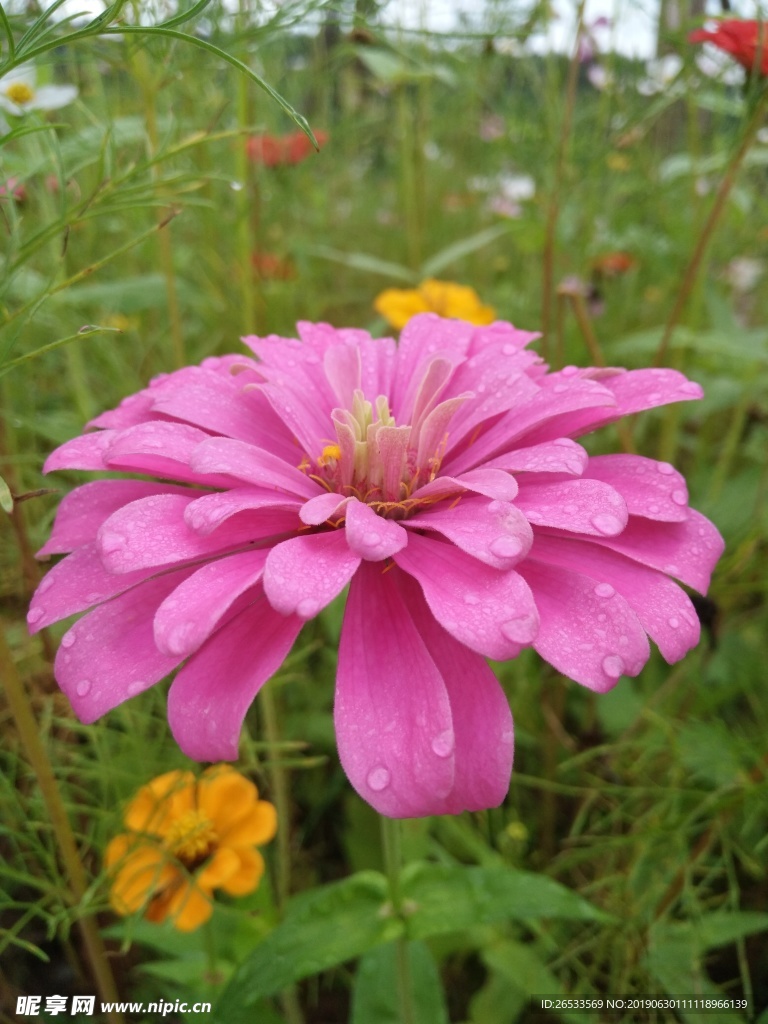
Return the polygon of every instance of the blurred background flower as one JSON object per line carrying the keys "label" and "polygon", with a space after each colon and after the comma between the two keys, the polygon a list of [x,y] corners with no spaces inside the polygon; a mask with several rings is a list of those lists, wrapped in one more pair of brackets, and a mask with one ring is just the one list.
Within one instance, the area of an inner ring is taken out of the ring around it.
{"label": "blurred background flower", "polygon": [[0,106],[8,113],[18,116],[34,110],[45,111],[59,109],[73,102],[79,93],[75,85],[51,85],[37,86],[37,70],[32,64],[26,64],[17,68],[0,79]]}
{"label": "blurred background flower", "polygon": [[417,313],[432,312],[444,317],[461,319],[477,325],[490,324],[495,318],[495,309],[483,304],[473,288],[450,282],[427,279],[415,289],[387,289],[379,294],[374,301],[374,307],[395,329],[401,329]]}

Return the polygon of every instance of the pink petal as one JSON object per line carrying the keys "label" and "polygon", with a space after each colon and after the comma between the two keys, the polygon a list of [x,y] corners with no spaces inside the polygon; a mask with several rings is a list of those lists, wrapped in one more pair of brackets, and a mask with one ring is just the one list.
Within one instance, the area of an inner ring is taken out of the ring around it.
{"label": "pink petal", "polygon": [[457,480],[469,490],[493,499],[504,501],[512,501],[517,495],[519,489],[515,478],[505,471],[494,468],[483,467],[465,472]]}
{"label": "pink petal", "polygon": [[466,497],[449,506],[445,503],[416,515],[404,524],[412,530],[435,530],[444,535],[466,553],[497,569],[508,570],[527,554],[533,539],[531,527],[524,515],[513,505],[507,502],[471,497]]}
{"label": "pink petal", "polygon": [[345,523],[346,541],[351,551],[368,561],[381,561],[393,555],[404,548],[408,542],[408,535],[405,529],[395,521],[383,518],[375,513],[371,507],[355,499],[351,499],[345,507]]}
{"label": "pink petal", "polygon": [[600,539],[600,543],[641,563],[663,572],[678,579],[702,593],[708,589],[711,573],[724,548],[724,541],[712,523],[695,510],[688,508],[688,517],[684,522],[676,523],[655,522],[632,515],[624,532],[619,537]]}
{"label": "pink petal", "polygon": [[56,678],[61,688],[69,698],[76,715],[82,722],[89,724],[127,699],[143,691],[170,673],[180,661],[179,657],[169,657],[159,651],[154,643],[152,621],[156,608],[189,574],[189,569],[150,580],[88,613],[71,628],[57,653],[54,668]]}
{"label": "pink petal", "polygon": [[37,553],[37,557],[70,551],[94,540],[99,527],[105,519],[120,507],[140,498],[163,493],[192,493],[184,489],[161,483],[133,480],[100,480],[84,484],[63,497],[59,506],[50,538]]}
{"label": "pink petal", "polygon": [[86,426],[91,427],[124,429],[156,418],[152,411],[152,398],[151,387],[124,398],[116,408],[104,412],[90,421]]}
{"label": "pink petal", "polygon": [[116,432],[111,430],[99,430],[76,437],[66,442],[53,451],[45,461],[43,470],[45,474],[58,470],[71,469],[94,470],[101,470],[105,469],[104,456]]}
{"label": "pink petal", "polygon": [[252,543],[258,535],[258,523],[243,517],[208,536],[199,535],[184,522],[184,513],[194,495],[187,498],[181,495],[159,495],[134,502],[120,509],[106,520],[98,532],[97,543],[104,566],[112,573],[124,573],[152,566],[161,566],[208,556]]}
{"label": "pink petal", "polygon": [[485,465],[487,469],[493,467],[513,473],[562,473],[574,476],[581,476],[589,461],[587,453],[579,444],[567,438],[558,438],[552,441],[514,450],[489,461]]}
{"label": "pink petal", "polygon": [[615,590],[625,599],[646,631],[656,643],[665,659],[671,663],[679,660],[698,643],[700,632],[699,620],[688,596],[668,577],[598,545],[571,539],[537,534],[531,555],[535,560],[571,570],[590,580],[600,600],[597,604],[613,600]]}
{"label": "pink petal", "polygon": [[204,761],[235,760],[238,755],[239,734],[245,714],[262,685],[276,672],[289,652],[303,623],[295,616],[283,616],[273,610],[264,598],[246,609],[211,637],[177,675],[169,691],[168,718],[172,733],[183,752],[193,759]]}
{"label": "pink petal", "polygon": [[295,448],[290,434],[257,390],[244,391],[244,384],[235,376],[221,374],[209,369],[194,366],[185,368],[168,376],[152,390],[154,412],[168,415],[211,432],[239,439],[281,454],[290,454]]}
{"label": "pink petal", "polygon": [[412,426],[417,430],[422,422],[434,409],[438,403],[440,395],[444,389],[453,372],[453,364],[448,360],[439,357],[431,360],[422,374],[414,400],[411,421]]}
{"label": "pink petal", "polygon": [[325,522],[335,514],[341,511],[342,507],[350,500],[337,493],[324,492],[306,501],[301,507],[299,514],[301,521],[307,525],[320,525]]}
{"label": "pink petal", "polygon": [[288,531],[294,532],[299,526],[298,514],[301,506],[298,500],[254,487],[243,487],[204,495],[188,504],[184,512],[184,520],[191,529],[200,534],[206,536],[219,529],[233,517],[241,513],[248,513],[247,522],[254,525],[253,539],[279,535]]}
{"label": "pink petal", "polygon": [[451,427],[451,438],[453,444],[487,420],[516,407],[527,396],[531,394],[530,380],[525,374],[526,368],[538,361],[536,353],[519,350],[505,355],[495,347],[471,357],[458,369],[451,383],[451,392],[471,391],[474,395],[473,401],[466,403],[454,418]]}
{"label": "pink petal", "polygon": [[459,641],[478,653],[499,660],[516,657],[522,646],[532,642],[538,629],[538,613],[528,586],[514,570],[502,571],[484,565],[452,544],[411,533],[408,546],[394,556],[396,563],[419,582],[431,611],[440,624]]}
{"label": "pink petal", "polygon": [[282,492],[294,496],[309,498],[319,493],[321,489],[317,483],[309,478],[295,466],[264,450],[235,439],[225,438],[209,438],[198,445],[190,459],[190,464],[197,473],[224,474],[237,480]]}
{"label": "pink petal", "polygon": [[456,367],[464,359],[475,328],[464,321],[443,319],[430,312],[412,317],[401,332],[397,353],[397,362],[391,394],[390,406],[398,423],[411,423],[414,402],[427,366],[438,355]]}
{"label": "pink petal", "polygon": [[540,332],[530,332],[519,329],[510,323],[503,321],[497,321],[492,324],[477,326],[472,338],[468,353],[471,357],[490,349],[498,356],[512,357],[515,352],[526,347],[529,343],[541,337]]}
{"label": "pink petal", "polygon": [[207,564],[196,571],[170,594],[159,607],[154,619],[154,639],[159,650],[170,656],[187,657],[205,642],[240,595],[256,585],[263,575],[267,554],[266,549],[239,553]]}
{"label": "pink petal", "polygon": [[351,408],[355,391],[361,388],[361,361],[359,349],[355,346],[341,344],[329,347],[326,351],[323,358],[323,366],[326,377],[340,406],[346,408]]}
{"label": "pink petal", "polygon": [[409,817],[441,813],[454,784],[454,730],[448,695],[442,678],[401,598],[394,573],[383,573],[378,565],[364,563],[353,581],[346,606],[339,649],[334,716],[340,761],[356,791],[378,811],[388,817]]}
{"label": "pink petal", "polygon": [[431,812],[456,814],[468,810],[480,810],[497,806],[502,802],[508,790],[513,757],[513,722],[508,700],[498,680],[484,659],[453,639],[434,619],[414,581],[395,570],[398,574],[399,586],[417,629],[443,679],[450,702],[455,740],[455,768],[454,785],[442,809]]}
{"label": "pink petal", "polygon": [[397,358],[397,348],[393,338],[372,339],[368,337],[360,342],[361,364],[361,387],[367,399],[373,402],[378,395],[391,395],[393,376]]}
{"label": "pink petal", "polygon": [[630,454],[591,457],[584,477],[600,480],[612,486],[625,499],[629,513],[660,521],[674,522],[684,521],[688,515],[688,492],[684,478],[670,464]]}
{"label": "pink petal", "polygon": [[31,601],[27,617],[31,634],[53,623],[82,611],[125,591],[156,573],[156,567],[144,568],[135,572],[115,574],[104,568],[97,545],[92,543],[82,546],[56,564],[42,579]]}
{"label": "pink petal", "polygon": [[344,530],[300,536],[280,543],[270,551],[266,564],[264,586],[268,600],[275,609],[285,615],[295,613],[302,619],[312,618],[342,591],[360,565],[361,557],[349,549]]}
{"label": "pink petal", "polygon": [[615,536],[623,531],[628,519],[626,505],[621,495],[610,486],[599,481],[583,479],[528,484],[524,479],[520,480],[520,490],[515,503],[533,525],[552,527],[593,536]]}
{"label": "pink petal", "polygon": [[560,672],[598,692],[609,690],[621,675],[637,675],[648,659],[650,651],[646,634],[628,603],[617,593],[608,601],[596,594],[594,581],[560,567],[555,568],[530,557],[517,569],[530,585],[540,616],[540,628],[533,645],[537,652]]}
{"label": "pink petal", "polygon": [[110,432],[112,437],[104,457],[105,465],[111,469],[129,470],[209,486],[226,486],[232,482],[227,476],[202,476],[189,467],[192,454],[201,441],[208,439],[210,435],[195,427],[185,424],[155,420],[116,432]]}

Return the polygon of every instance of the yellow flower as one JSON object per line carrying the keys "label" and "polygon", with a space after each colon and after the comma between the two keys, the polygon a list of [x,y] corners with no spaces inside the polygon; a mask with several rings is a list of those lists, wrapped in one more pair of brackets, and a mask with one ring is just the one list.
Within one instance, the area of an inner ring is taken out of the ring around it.
{"label": "yellow flower", "polygon": [[271,841],[276,831],[277,819],[274,805],[259,799],[255,785],[228,765],[222,764],[207,768],[197,780],[191,771],[172,771],[158,777],[140,789],[124,811],[124,824],[129,831],[115,837],[106,848],[105,863],[111,877],[110,902],[117,913],[126,916],[142,909],[149,920],[159,922],[169,919],[179,931],[192,931],[209,919],[213,909],[212,895],[215,888],[235,897],[255,891],[264,872],[264,860],[256,847]]}
{"label": "yellow flower", "polygon": [[374,302],[374,307],[394,328],[401,329],[416,313],[433,312],[443,317],[461,319],[477,325],[484,325],[493,322],[496,314],[494,309],[483,304],[473,288],[453,283],[429,279],[422,282],[417,289],[387,289],[379,294]]}

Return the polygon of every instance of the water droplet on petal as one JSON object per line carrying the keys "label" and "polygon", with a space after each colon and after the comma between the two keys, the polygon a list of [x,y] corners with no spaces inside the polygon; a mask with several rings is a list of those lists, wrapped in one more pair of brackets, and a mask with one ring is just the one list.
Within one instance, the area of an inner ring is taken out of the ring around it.
{"label": "water droplet on petal", "polygon": [[44,615],[44,610],[40,607],[30,609],[27,615],[27,621],[29,624],[33,624],[39,621]]}
{"label": "water droplet on petal", "polygon": [[561,371],[561,376],[566,377],[572,377],[578,374],[579,370],[577,366],[573,365],[566,365]]}
{"label": "water droplet on petal", "polygon": [[[599,622],[604,622],[606,621],[608,617],[606,613],[605,612],[601,612],[597,617]],[[603,636],[605,631],[601,631]]]}
{"label": "water droplet on petal", "polygon": [[435,755],[442,758],[450,756],[453,752],[455,744],[454,734],[452,729],[447,729],[439,734],[432,740],[431,747]]}
{"label": "water droplet on petal", "polygon": [[77,638],[75,633],[71,630],[64,634],[61,640],[61,646],[65,648],[71,648],[75,643]]}
{"label": "water droplet on petal", "polygon": [[53,584],[54,580],[50,574],[42,578],[36,591],[40,594],[47,592]]}
{"label": "water droplet on petal", "polygon": [[594,646],[592,643],[581,643],[577,646],[579,646],[579,650],[586,651],[591,651]]}
{"label": "water droplet on petal", "polygon": [[129,696],[134,696],[143,691],[146,687],[146,686],[143,680],[136,680],[127,685],[126,691]]}
{"label": "water droplet on petal", "polygon": [[316,601],[310,598],[305,598],[299,602],[296,608],[296,612],[300,617],[308,619],[314,616],[318,610],[318,605]]}
{"label": "water droplet on petal", "polygon": [[615,535],[621,533],[623,529],[623,524],[618,518],[612,515],[603,513],[592,517],[591,522],[595,529],[599,532],[605,535]]}
{"label": "water droplet on petal", "polygon": [[505,355],[511,355],[515,354],[517,350],[516,346],[509,344],[505,344],[502,348],[502,353]]}
{"label": "water droplet on petal", "polygon": [[519,555],[522,550],[522,544],[516,537],[508,536],[503,536],[495,539],[490,543],[489,548],[490,552],[500,558],[510,558]]}
{"label": "water droplet on petal", "polygon": [[669,564],[664,568],[664,572],[669,574],[673,576],[679,577],[680,572],[680,568],[675,564]]}
{"label": "water droplet on petal", "polygon": [[607,676],[612,679],[618,679],[624,670],[624,663],[621,657],[617,655],[610,655],[603,658],[602,665],[603,670]]}
{"label": "water droplet on petal", "polygon": [[702,397],[702,390],[700,385],[692,381],[688,381],[679,386],[678,390],[682,393],[688,395],[692,395],[696,397]]}
{"label": "water droplet on petal", "polygon": [[680,623],[678,618],[674,617],[670,617],[668,620],[668,624],[671,628],[676,629],[679,627]]}
{"label": "water droplet on petal", "polygon": [[542,514],[535,510],[528,510],[525,514],[527,519],[532,523],[536,523],[541,522],[542,518]]}
{"label": "water droplet on petal", "polygon": [[472,606],[479,604],[480,599],[475,593],[468,592],[463,595],[463,599],[466,604]]}
{"label": "water droplet on petal", "polygon": [[613,586],[608,583],[598,583],[594,589],[594,593],[601,598],[610,598],[615,594],[615,590]]}
{"label": "water droplet on petal", "polygon": [[552,389],[555,394],[561,394],[568,390],[567,385],[563,384],[557,384]]}
{"label": "water droplet on petal", "polygon": [[500,628],[503,635],[512,642],[524,644],[529,643],[534,639],[536,632],[536,621],[533,615],[525,613],[509,620],[501,624]]}
{"label": "water droplet on petal", "polygon": [[658,392],[653,392],[648,395],[647,402],[655,404],[661,401],[663,397],[661,393],[657,391]]}
{"label": "water droplet on petal", "polygon": [[98,592],[91,592],[86,595],[86,600],[90,603],[94,603],[102,599],[102,594]]}
{"label": "water droplet on petal", "polygon": [[362,539],[363,543],[366,547],[377,547],[381,542],[381,537],[379,533],[371,531],[364,534]]}
{"label": "water droplet on petal", "polygon": [[680,489],[673,491],[672,495],[671,495],[673,502],[681,506],[687,505],[688,498],[686,492]]}
{"label": "water droplet on petal", "polygon": [[100,539],[100,547],[102,552],[108,554],[123,550],[126,545],[126,539],[124,535],[114,532],[105,532]]}
{"label": "water droplet on petal", "polygon": [[675,472],[674,468],[671,464],[664,462],[657,462],[657,470],[660,474],[665,475],[670,475]]}
{"label": "water droplet on petal", "polygon": [[86,678],[77,683],[75,689],[78,696],[83,697],[87,696],[90,691],[92,686],[92,682]]}
{"label": "water droplet on petal", "polygon": [[371,769],[367,776],[367,783],[370,788],[376,792],[382,791],[390,784],[391,776],[389,771],[384,765],[378,765]]}
{"label": "water droplet on petal", "polygon": [[652,514],[658,514],[660,510],[660,508],[658,504],[651,504],[649,507],[649,512]]}

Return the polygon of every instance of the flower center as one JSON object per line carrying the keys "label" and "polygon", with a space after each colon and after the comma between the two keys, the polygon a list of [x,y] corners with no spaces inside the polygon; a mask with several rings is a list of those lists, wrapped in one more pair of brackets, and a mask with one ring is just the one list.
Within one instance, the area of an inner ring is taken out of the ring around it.
{"label": "flower center", "polygon": [[9,85],[5,91],[7,98],[12,102],[20,106],[27,104],[33,100],[35,95],[34,91],[28,84],[21,82],[16,82]]}
{"label": "flower center", "polygon": [[181,815],[170,828],[165,839],[170,852],[188,867],[195,866],[210,855],[218,840],[213,824],[200,810],[190,810]]}
{"label": "flower center", "polygon": [[447,436],[444,431],[423,431],[421,422],[398,426],[390,410],[387,397],[380,394],[372,404],[359,389],[354,394],[351,410],[336,408],[332,414],[337,437],[336,443],[328,443],[314,459],[305,459],[302,468],[330,491],[357,498],[371,506],[378,514],[388,518],[404,518],[421,503],[413,494],[420,487],[434,479],[439,470]]}

